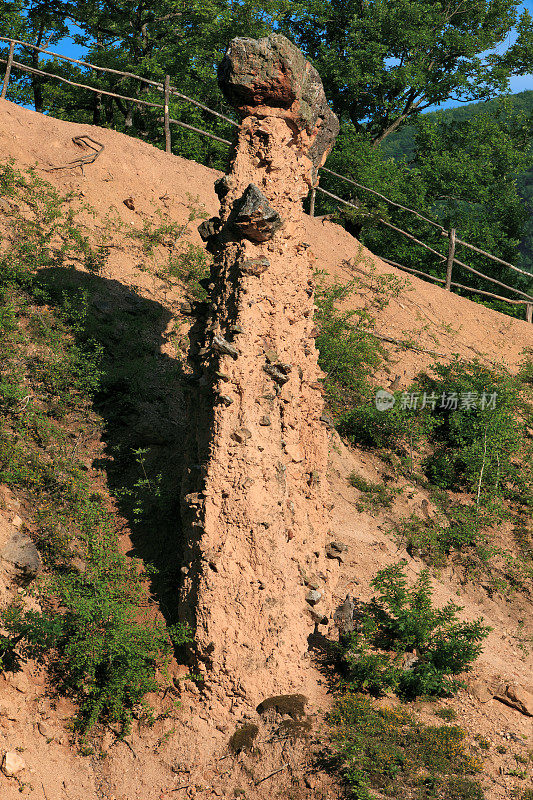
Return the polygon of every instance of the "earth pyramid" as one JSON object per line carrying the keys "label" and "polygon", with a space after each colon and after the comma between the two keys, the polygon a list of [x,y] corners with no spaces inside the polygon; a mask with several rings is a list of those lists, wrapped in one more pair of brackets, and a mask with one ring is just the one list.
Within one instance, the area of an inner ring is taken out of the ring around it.
{"label": "earth pyramid", "polygon": [[338,131],[338,120],[328,106],[318,73],[292,43],[279,34],[258,40],[239,38],[232,40],[219,70],[219,86],[241,117],[228,172],[215,186],[220,202],[220,215],[201,224],[200,231],[214,257],[210,278],[205,284],[209,299],[195,304],[189,356],[191,371],[191,422],[182,495],[182,515],[186,528],[187,553],[181,597],[182,612],[194,631],[198,667],[212,686],[257,703],[265,695],[302,689],[307,639],[317,618],[327,609],[328,589],[334,580],[337,561],[325,558],[328,529],[326,476],[328,445],[327,429],[322,420],[323,392],[315,342],[313,258],[304,239],[302,200],[317,181],[317,170],[327,157]]}

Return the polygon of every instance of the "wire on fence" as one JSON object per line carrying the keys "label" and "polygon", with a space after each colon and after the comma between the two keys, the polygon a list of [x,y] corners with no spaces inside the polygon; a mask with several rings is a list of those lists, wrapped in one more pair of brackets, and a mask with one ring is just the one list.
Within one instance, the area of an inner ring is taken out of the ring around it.
{"label": "wire on fence", "polygon": [[[0,98],[5,98],[12,68],[26,72],[56,79],[71,86],[152,108],[163,108],[164,112],[165,150],[171,153],[169,124],[174,124],[227,145],[232,145],[229,140],[169,116],[169,96],[177,97],[189,103],[235,127],[239,127],[238,123],[229,117],[180,92],[170,84],[169,75],[162,83],[128,72],[100,66],[56,53],[20,40],[0,36],[0,40],[9,44],[8,59],[0,58],[0,63],[7,64]],[[526,304],[526,321],[533,322],[533,297],[494,278],[488,276],[469,266],[455,257],[455,247],[460,245],[503,265],[520,274],[533,278],[532,274],[456,237],[455,229],[448,231],[441,225],[410,208],[391,200],[384,195],[328,168],[322,166],[322,171],[346,183],[373,194],[393,206],[409,213],[438,229],[449,240],[448,255],[444,255],[406,231],[379,217],[376,220],[437,256],[441,262],[447,261],[447,271],[446,280],[383,258],[383,261],[406,271],[423,276],[431,280],[445,284],[444,288],[450,290],[452,286],[513,304]],[[14,60],[14,49],[16,45],[28,48],[97,71],[134,79],[153,87],[164,94],[164,104],[156,103],[75,82],[64,77],[26,65]],[[525,299],[515,300],[453,282],[451,278],[454,264]],[[310,215],[314,216],[315,194],[319,191],[339,203],[359,210],[357,205],[317,186],[310,191]]]}

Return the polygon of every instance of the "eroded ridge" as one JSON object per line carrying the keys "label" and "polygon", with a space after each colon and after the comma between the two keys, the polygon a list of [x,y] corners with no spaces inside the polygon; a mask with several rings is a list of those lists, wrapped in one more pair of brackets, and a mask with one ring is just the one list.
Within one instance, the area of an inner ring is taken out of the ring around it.
{"label": "eroded ridge", "polygon": [[220,87],[242,116],[228,174],[215,183],[221,205],[220,216],[202,224],[199,229],[215,257],[208,286],[209,300],[196,306],[197,319],[191,330],[190,364],[193,370],[189,454],[182,499],[188,546],[182,595],[182,610],[193,626],[200,668],[221,691],[241,693],[255,703],[267,695],[301,688],[303,658],[314,619],[326,599],[334,562],[325,558],[327,526],[326,495],[327,433],[320,419],[324,400],[315,346],[313,260],[304,239],[302,202],[333,144],[339,123],[327,105],[319,76],[296,47],[280,35],[260,40],[236,39],[231,42],[219,72]]}

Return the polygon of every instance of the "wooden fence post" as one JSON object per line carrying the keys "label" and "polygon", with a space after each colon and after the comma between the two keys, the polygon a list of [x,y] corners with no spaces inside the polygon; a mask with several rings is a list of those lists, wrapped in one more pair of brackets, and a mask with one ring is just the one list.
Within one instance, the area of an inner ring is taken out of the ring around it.
{"label": "wooden fence post", "polygon": [[451,291],[451,287],[453,266],[455,252],[456,240],[456,229],[452,228],[449,233],[449,245],[447,263],[447,270],[445,287],[444,287],[447,291]]}
{"label": "wooden fence post", "polygon": [[529,324],[533,322],[533,304],[529,303],[527,304],[526,305],[526,320]]}
{"label": "wooden fence post", "polygon": [[311,191],[310,197],[310,201],[309,212],[310,217],[314,217],[315,207],[316,188],[314,186]]}
{"label": "wooden fence post", "polygon": [[14,41],[11,41],[9,51],[6,68],[2,90],[0,96],[2,100],[6,98],[7,91],[13,59],[14,49],[15,44]]}
{"label": "wooden fence post", "polygon": [[165,153],[171,153],[171,139],[169,109],[170,85],[170,76],[166,74],[164,86],[164,118],[165,140]]}

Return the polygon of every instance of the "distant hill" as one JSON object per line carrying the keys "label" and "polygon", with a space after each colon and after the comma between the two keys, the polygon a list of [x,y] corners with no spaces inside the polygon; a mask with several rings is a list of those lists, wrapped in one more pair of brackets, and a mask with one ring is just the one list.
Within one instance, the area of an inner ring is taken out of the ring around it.
{"label": "distant hill", "polygon": [[[530,220],[520,247],[522,262],[526,269],[533,271],[533,140],[532,138],[531,161],[531,167],[519,177],[518,182],[520,193],[530,210]],[[408,162],[413,160],[415,153],[414,128],[411,124],[389,137],[382,146],[383,152],[395,159],[404,159]],[[484,102],[469,104],[440,112],[451,120],[459,121],[468,119],[480,112],[497,106],[497,99]],[[516,108],[521,109],[533,116],[533,90],[530,90],[511,95],[509,99]],[[435,116],[436,112],[432,112],[427,116]]]}
{"label": "distant hill", "polygon": [[[396,159],[405,158],[409,161],[413,158],[415,153],[414,136],[414,126],[408,124],[398,132],[388,137],[382,145],[382,149],[384,153]],[[460,121],[468,119],[480,112],[497,108],[498,100],[469,104],[440,112],[430,112],[424,116],[433,117],[440,113],[451,120]],[[518,93],[510,96],[509,99],[516,108],[523,110],[533,115],[533,90]]]}

